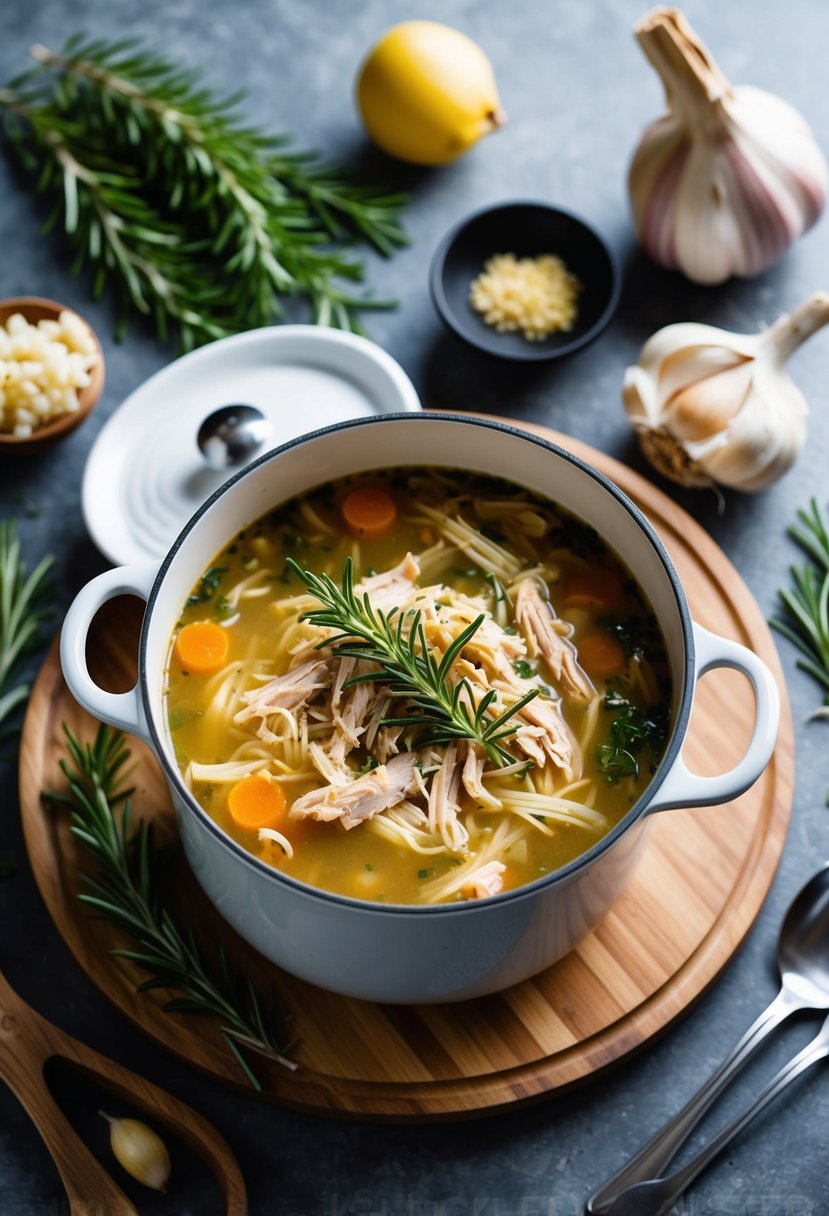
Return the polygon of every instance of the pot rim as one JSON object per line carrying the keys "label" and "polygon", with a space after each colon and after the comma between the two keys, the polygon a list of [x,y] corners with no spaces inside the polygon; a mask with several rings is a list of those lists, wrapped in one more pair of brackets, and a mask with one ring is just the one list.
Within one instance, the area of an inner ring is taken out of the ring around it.
{"label": "pot rim", "polygon": [[[692,620],[682,585],[665,547],[645,515],[612,480],[589,463],[544,438],[508,424],[452,413],[425,411],[421,413],[404,412],[343,421],[297,437],[268,452],[236,473],[202,504],[181,531],[161,563],[146,604],[139,645],[138,668],[142,702],[153,749],[169,783],[175,788],[181,802],[233,856],[259,875],[316,900],[362,912],[407,917],[468,915],[536,896],[543,890],[565,882],[593,864],[646,814],[648,805],[677,759],[685,737],[694,694],[695,652]],[[658,556],[670,584],[678,610],[684,643],[683,692],[664,754],[643,793],[611,831],[571,862],[523,886],[480,900],[446,904],[425,905],[374,903],[311,886],[262,862],[231,837],[214,821],[188,790],[156,726],[150,703],[146,662],[150,621],[159,592],[170,566],[192,530],[208,509],[254,470],[285,453],[333,432],[400,423],[452,423],[502,432],[545,449],[575,465],[607,491],[635,521]]]}

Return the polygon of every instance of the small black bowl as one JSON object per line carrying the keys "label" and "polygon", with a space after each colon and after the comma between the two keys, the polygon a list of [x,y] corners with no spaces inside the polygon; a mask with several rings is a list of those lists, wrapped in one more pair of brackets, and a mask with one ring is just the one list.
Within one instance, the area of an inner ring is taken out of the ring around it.
{"label": "small black bowl", "polygon": [[[448,326],[463,339],[482,350],[507,359],[537,361],[557,358],[575,351],[593,340],[609,322],[619,302],[621,278],[616,258],[597,231],[577,216],[541,202],[520,201],[497,204],[473,213],[451,229],[436,250],[431,265],[430,284],[434,305]],[[530,342],[517,332],[500,332],[488,325],[472,308],[468,298],[471,284],[492,254],[512,253],[521,258],[555,253],[582,284],[577,317],[571,331],[553,333],[542,341]]]}

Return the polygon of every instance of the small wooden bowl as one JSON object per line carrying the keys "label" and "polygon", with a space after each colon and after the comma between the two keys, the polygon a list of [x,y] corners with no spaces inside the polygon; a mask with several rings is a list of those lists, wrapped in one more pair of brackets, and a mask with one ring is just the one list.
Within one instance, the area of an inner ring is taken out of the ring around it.
{"label": "small wooden bowl", "polygon": [[[36,452],[64,438],[86,419],[100,398],[103,389],[105,377],[103,352],[96,334],[85,321],[92,334],[98,352],[98,361],[91,371],[91,383],[79,393],[79,408],[76,412],[64,414],[34,431],[31,436],[16,436],[0,431],[0,454],[27,454]],[[43,320],[57,320],[63,311],[76,312],[53,300],[37,297],[18,297],[0,300],[0,325],[4,326],[12,315],[20,312],[31,325]]]}

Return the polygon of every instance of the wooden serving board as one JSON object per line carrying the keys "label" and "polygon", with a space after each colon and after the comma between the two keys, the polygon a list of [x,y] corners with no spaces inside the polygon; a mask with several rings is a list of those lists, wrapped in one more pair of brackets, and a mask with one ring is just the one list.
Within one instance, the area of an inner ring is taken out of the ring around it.
{"label": "wooden serving board", "polygon": [[[780,665],[762,612],[728,559],[696,522],[649,482],[616,461],[568,437],[528,426],[591,462],[610,476],[648,515],[675,561],[697,621],[754,649],[776,672],[784,711],[776,753],[765,773],[750,791],[726,807],[666,812],[655,817],[635,878],[605,920],[575,951],[544,973],[503,993],[459,1005],[408,1008],[368,1004],[327,993],[275,969],[222,923],[183,862],[174,883],[175,898],[190,923],[225,940],[234,965],[276,994],[278,1005],[292,1016],[298,1039],[296,1073],[268,1065],[257,1067],[267,1096],[299,1109],[369,1118],[456,1118],[494,1111],[557,1091],[593,1076],[660,1033],[706,989],[737,949],[759,911],[778,864],[791,811],[794,751],[791,720]],[[20,774],[22,816],[31,865],[47,907],[74,956],[99,989],[133,1022],[169,1049],[223,1081],[245,1084],[210,1020],[163,1012],[164,993],[136,993],[142,974],[134,965],[107,955],[118,936],[107,926],[91,919],[76,897],[81,860],[62,809],[43,805],[40,791],[61,787],[62,721],[88,739],[95,725],[74,701],[62,681],[56,641],[36,681],[24,727]],[[716,671],[700,684],[685,753],[690,766],[707,774],[723,771],[737,760],[749,736],[754,701],[747,681],[732,671]],[[134,683],[140,605],[116,601],[108,627],[98,629],[90,646],[90,663],[99,682],[117,692]],[[144,747],[136,743],[136,812],[156,822],[162,837],[176,842],[176,824],[160,770]]]}

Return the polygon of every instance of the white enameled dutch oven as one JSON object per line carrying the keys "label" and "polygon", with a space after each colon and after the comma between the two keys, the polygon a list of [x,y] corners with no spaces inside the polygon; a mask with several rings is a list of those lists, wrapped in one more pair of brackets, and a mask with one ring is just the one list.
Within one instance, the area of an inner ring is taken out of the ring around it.
{"label": "white enameled dutch oven", "polygon": [[[192,518],[161,565],[127,566],[100,575],[82,590],[67,613],[61,640],[62,671],[74,696],[92,715],[144,739],[159,758],[171,791],[188,860],[204,890],[229,923],[267,958],[306,980],[344,994],[382,1002],[414,1003],[458,1000],[497,991],[534,974],[564,955],[603,918],[629,880],[649,816],[667,809],[725,803],[742,793],[758,778],[772,754],[779,717],[779,696],[771,673],[753,653],[692,623],[681,584],[659,539],[638,509],[602,473],[543,440],[505,426],[455,416],[422,414],[359,420],[311,433],[265,455],[226,484]],[[485,900],[430,907],[368,903],[310,887],[263,864],[225,834],[190,795],[179,774],[165,721],[162,697],[170,638],[185,598],[218,551],[243,527],[285,500],[323,482],[365,470],[405,465],[466,468],[502,477],[552,499],[595,528],[633,572],[652,605],[667,645],[673,681],[672,729],[665,755],[644,794],[617,827],[580,858],[531,884]],[[732,771],[713,778],[690,773],[680,757],[698,678],[716,666],[735,668],[749,677],[755,693],[755,721],[748,749]],[[140,595],[147,603],[140,644],[138,685],[130,692],[115,695],[98,688],[88,673],[84,651],[89,625],[103,602],[123,594]]]}

